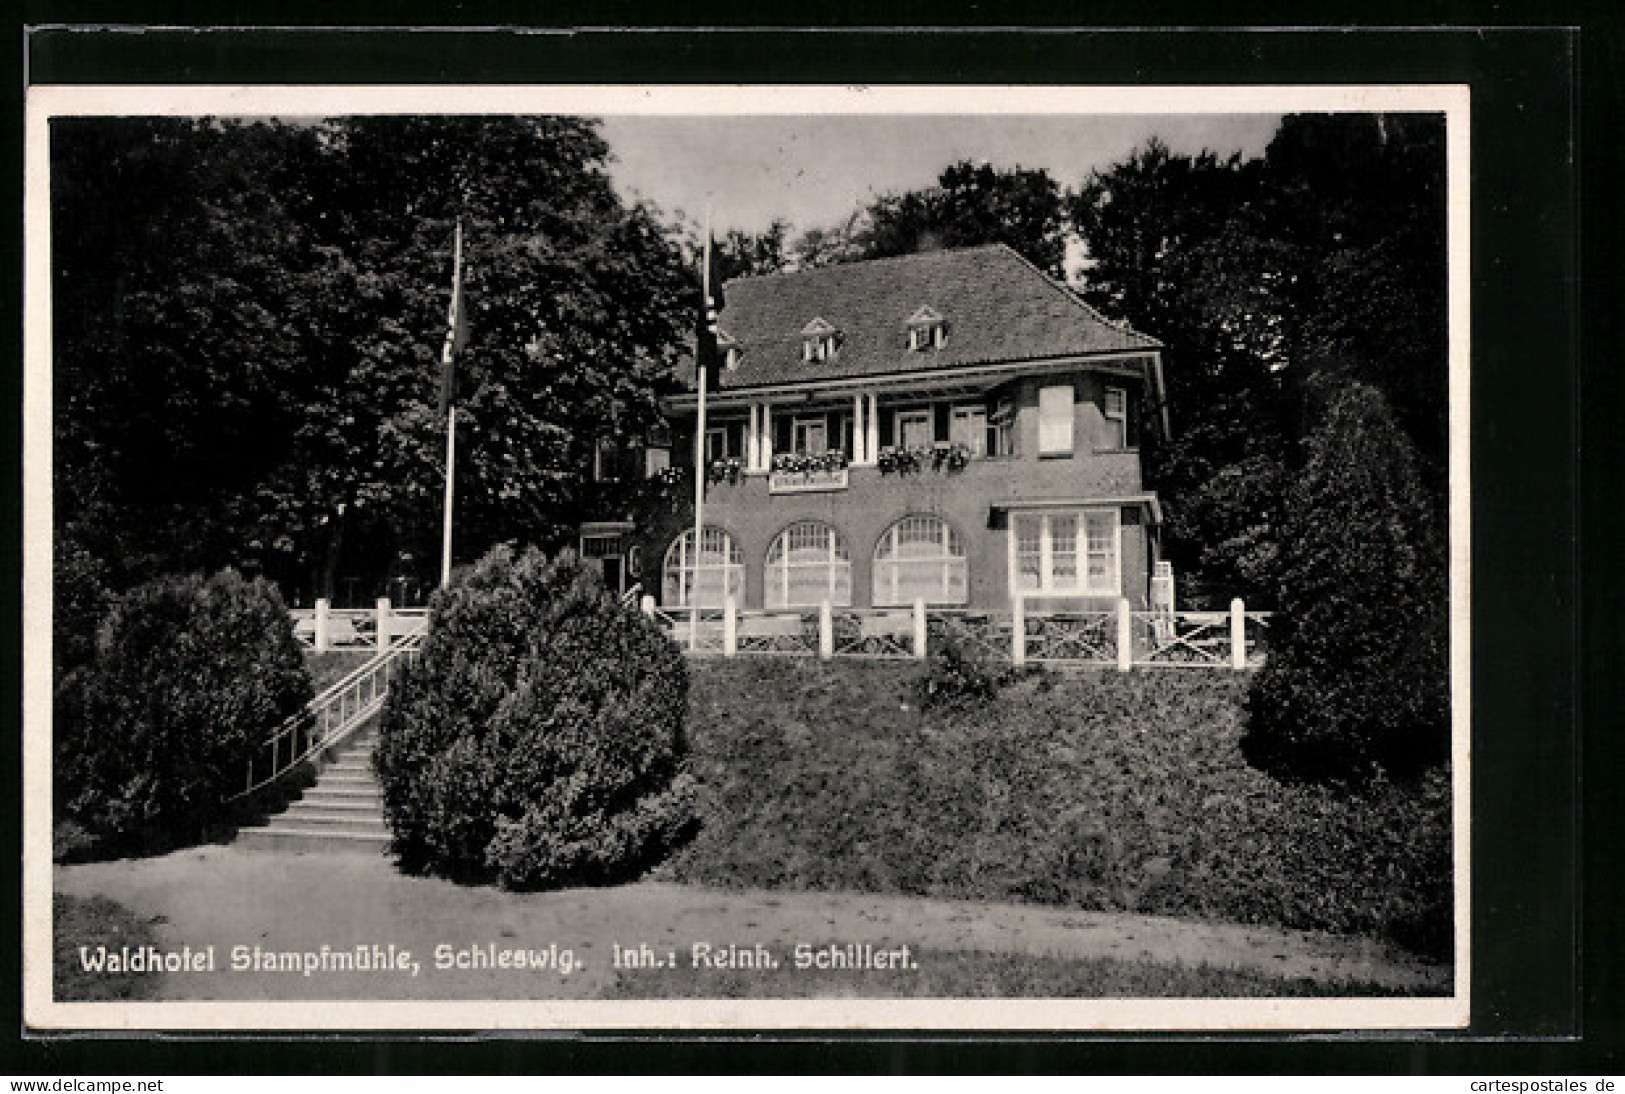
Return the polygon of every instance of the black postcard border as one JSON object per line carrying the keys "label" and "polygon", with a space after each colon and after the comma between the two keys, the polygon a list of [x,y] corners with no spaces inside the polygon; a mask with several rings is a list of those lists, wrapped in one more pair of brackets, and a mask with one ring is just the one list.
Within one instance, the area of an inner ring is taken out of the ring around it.
{"label": "black postcard border", "polygon": [[[1595,358],[1582,369],[1580,300],[1619,300],[1608,234],[1617,239],[1618,210],[1591,201],[1580,236],[1581,147],[1589,177],[1618,177],[1619,153],[1602,125],[1618,102],[1619,37],[1614,29],[1210,30],[673,31],[609,29],[540,34],[497,31],[321,30],[147,31],[35,27],[17,40],[31,83],[474,83],[667,82],[1227,84],[1464,83],[1472,87],[1473,193],[1473,1025],[1466,1034],[1257,1035],[808,1034],[446,1036],[181,1037],[22,1039],[7,1068],[161,1073],[206,1070],[442,1071],[1087,1070],[1106,1072],[1250,1071],[1564,1071],[1617,1065],[1618,882],[1602,861],[1619,820],[1607,773],[1621,771],[1618,745],[1604,739],[1618,687],[1598,673],[1582,696],[1579,673],[1617,645],[1618,625],[1601,606],[1618,582],[1598,567],[1617,558],[1618,516],[1599,515],[1619,463],[1593,457],[1582,473],[1581,445],[1617,444],[1618,383]],[[20,844],[20,732],[3,773],[8,833]],[[7,237],[12,350],[20,361],[20,230]],[[9,693],[20,698],[20,626],[0,638]],[[5,419],[6,438],[19,458],[5,486],[20,513],[20,414]],[[1619,328],[1618,305],[1586,315],[1592,347]],[[21,163],[21,82],[12,85],[10,145]],[[20,986],[20,947],[0,952],[0,980]],[[20,940],[18,874],[7,872],[7,914]],[[5,561],[20,575],[20,525],[4,542]],[[20,369],[2,370],[7,394],[21,407]],[[4,1014],[22,1037],[20,997],[8,997]],[[33,4],[35,24],[64,20],[44,5]],[[19,581],[2,594],[20,621]],[[1591,97],[1581,100],[1581,71],[1596,74]],[[1581,861],[1583,805],[1591,857]],[[20,211],[20,178],[8,195]],[[270,23],[287,17],[262,4]]]}

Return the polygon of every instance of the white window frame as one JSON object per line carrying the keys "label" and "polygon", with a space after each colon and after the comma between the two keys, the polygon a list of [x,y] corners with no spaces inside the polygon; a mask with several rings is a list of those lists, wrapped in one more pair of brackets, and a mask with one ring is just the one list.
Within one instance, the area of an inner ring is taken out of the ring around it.
{"label": "white window frame", "polygon": [[[1016,512],[1011,514],[1008,532],[1008,588],[1012,598],[1120,596],[1122,587],[1122,558],[1121,511],[1115,508],[1085,508]],[[1057,522],[1056,518],[1075,520],[1072,543],[1075,571],[1074,581],[1069,585],[1057,584],[1054,575],[1055,542],[1053,530]],[[1110,564],[1108,582],[1098,585],[1091,582],[1089,531],[1091,521],[1109,521]],[[1020,550],[1021,533],[1024,523],[1038,521],[1039,564],[1037,589],[1021,588],[1021,559],[1030,553]]]}
{"label": "white window frame", "polygon": [[[987,455],[987,438],[989,419],[985,403],[956,405],[951,408],[949,436],[950,442],[959,441],[965,443],[971,454],[978,457]],[[970,427],[961,423],[978,420],[976,425]]]}
{"label": "white window frame", "polygon": [[725,424],[709,425],[706,430],[705,451],[705,458],[704,462],[708,465],[714,461],[727,458],[727,428]]}
{"label": "white window frame", "polygon": [[895,417],[896,447],[903,448],[910,447],[905,440],[905,423],[912,420],[917,421],[923,419],[928,435],[925,447],[929,447],[935,443],[935,408],[928,406],[922,409],[897,410]]}
{"label": "white window frame", "polygon": [[[877,607],[898,607],[912,605],[912,598],[904,598],[899,591],[900,562],[937,563],[940,567],[939,596],[923,598],[927,604],[949,606],[963,605],[969,602],[969,564],[963,540],[954,526],[942,518],[927,514],[914,514],[896,521],[886,528],[876,543],[871,566],[871,603]],[[900,533],[909,522],[924,522],[934,525],[941,553],[934,557],[902,559],[898,556]],[[951,592],[956,571],[959,576],[960,593]],[[889,574],[888,588],[882,588],[882,574]]]}
{"label": "white window frame", "polygon": [[[1102,412],[1108,434],[1106,448],[1113,450],[1124,450],[1128,448],[1128,394],[1125,388],[1117,386],[1106,386],[1103,393]],[[1114,397],[1117,405],[1113,409]]]}
{"label": "white window frame", "polygon": [[[1038,447],[1040,456],[1071,455],[1075,450],[1076,393],[1072,383],[1041,386],[1039,393]],[[1065,414],[1060,414],[1061,407],[1057,404],[1064,393]]]}
{"label": "white window frame", "polygon": [[[801,521],[782,530],[772,543],[767,554],[764,575],[764,608],[817,607],[826,597],[834,607],[849,607],[852,603],[852,568],[850,554],[844,538],[834,526],[820,521]],[[812,571],[824,570],[824,595],[810,601],[791,600],[791,571]],[[822,549],[823,558],[815,560],[796,560],[794,553]],[[822,546],[812,537],[823,538]],[[798,538],[804,541],[798,546],[796,542]]]}
{"label": "white window frame", "polygon": [[[795,417],[792,426],[791,446],[792,452],[812,455],[830,451],[828,420],[823,414],[809,417]],[[824,447],[816,453],[801,444],[804,427],[809,428],[815,427],[823,432]]]}
{"label": "white window frame", "polygon": [[987,454],[991,456],[1012,456],[1016,454],[1015,439],[1016,410],[1014,400],[1006,398],[998,401],[988,416],[989,431],[993,434],[992,443]]}
{"label": "white window frame", "polygon": [[[667,548],[661,571],[662,590],[667,594],[666,603],[668,607],[688,608],[697,575],[708,570],[723,570],[723,596],[732,595],[737,603],[742,602],[744,593],[744,572],[743,557],[737,545],[725,529],[712,525],[703,527],[699,555],[690,561],[690,546],[694,540],[694,529],[685,529]],[[703,608],[719,608],[724,605],[720,601],[714,604],[700,603]],[[724,560],[719,563],[706,560],[718,556]],[[674,571],[677,579],[674,594],[672,580]]]}

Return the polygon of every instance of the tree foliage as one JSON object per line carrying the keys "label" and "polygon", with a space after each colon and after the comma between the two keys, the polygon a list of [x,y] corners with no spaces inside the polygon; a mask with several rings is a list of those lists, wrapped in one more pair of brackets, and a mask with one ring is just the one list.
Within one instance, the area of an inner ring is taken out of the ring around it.
{"label": "tree foliage", "polygon": [[935,185],[921,190],[887,193],[866,207],[840,228],[816,230],[803,235],[797,246],[797,265],[807,267],[991,243],[1005,243],[1052,276],[1061,277],[1066,251],[1062,195],[1057,182],[1043,169],[998,169],[989,164],[961,161],[944,168]]}
{"label": "tree foliage", "polygon": [[1443,210],[1443,129],[1439,118],[1365,114],[1288,116],[1262,159],[1175,154],[1155,139],[1125,160],[1091,176],[1069,200],[1070,215],[1090,254],[1081,289],[1096,307],[1162,339],[1174,437],[1149,455],[1151,478],[1167,504],[1166,547],[1195,603],[1222,603],[1237,594],[1260,606],[1273,606],[1285,488],[1300,460],[1314,389],[1326,382],[1363,381],[1383,392],[1416,451],[1426,496],[1437,513],[1443,513],[1447,422]]}
{"label": "tree foliage", "polygon": [[603,171],[608,151],[592,122],[571,118],[371,117],[304,123],[129,119],[66,120],[53,130],[57,342],[57,468],[59,525],[117,566],[121,586],[168,569],[234,565],[275,576],[289,587],[330,593],[340,565],[376,584],[392,557],[407,553],[425,575],[437,560],[445,423],[436,413],[440,349],[446,322],[454,221],[463,221],[471,340],[459,361],[459,456],[457,468],[459,555],[507,538],[553,540],[586,480],[594,436],[639,432],[649,424],[679,348],[692,280],[676,247],[648,209],[622,205]]}
{"label": "tree foliage", "polygon": [[1255,680],[1249,700],[1249,727],[1244,746],[1251,762],[1282,777],[1356,782],[1380,771],[1409,778],[1449,758],[1448,617],[1444,560],[1431,508],[1421,488],[1410,446],[1380,393],[1357,383],[1336,394],[1321,426],[1310,439],[1308,464],[1291,489],[1281,537],[1280,610],[1272,627],[1270,658]]}

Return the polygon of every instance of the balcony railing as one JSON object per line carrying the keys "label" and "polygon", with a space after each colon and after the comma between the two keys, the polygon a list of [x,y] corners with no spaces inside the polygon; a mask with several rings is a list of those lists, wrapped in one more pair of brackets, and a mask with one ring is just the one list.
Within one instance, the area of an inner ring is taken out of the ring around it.
{"label": "balcony railing", "polygon": [[796,471],[772,471],[769,476],[769,494],[776,494],[845,490],[848,486],[848,469],[844,467],[836,469],[804,470]]}

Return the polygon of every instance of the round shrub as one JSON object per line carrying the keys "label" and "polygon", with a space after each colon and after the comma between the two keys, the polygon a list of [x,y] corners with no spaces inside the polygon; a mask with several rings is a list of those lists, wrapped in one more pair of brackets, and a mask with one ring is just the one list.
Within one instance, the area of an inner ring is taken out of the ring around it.
{"label": "round shrub", "polygon": [[197,840],[222,811],[222,798],[241,788],[251,753],[312,698],[312,689],[287,609],[275,588],[261,578],[249,581],[229,569],[207,579],[195,575],[166,577],[133,589],[117,600],[100,629],[91,662],[71,672],[57,688],[53,731],[56,816],[88,834],[102,850],[155,850]]}
{"label": "round shrub", "polygon": [[1449,759],[1448,593],[1444,550],[1417,475],[1409,446],[1379,392],[1356,384],[1337,395],[1322,426],[1310,438],[1308,463],[1291,494],[1281,542],[1280,610],[1274,618],[1269,659],[1257,676],[1248,702],[1249,730],[1243,746],[1249,761],[1279,778],[1358,784],[1380,773],[1411,779]]}
{"label": "round shrub", "polygon": [[931,636],[928,665],[915,682],[916,693],[922,709],[981,704],[990,701],[1011,675],[1007,666],[998,663],[970,642],[954,626],[938,627]]}
{"label": "round shrub", "polygon": [[520,555],[500,546],[433,599],[429,634],[420,658],[392,685],[381,723],[375,766],[381,780],[386,814],[403,867],[467,881],[495,880],[509,889],[609,883],[635,875],[665,854],[694,823],[694,778],[683,770],[687,675],[680,651],[643,616],[620,606],[592,572],[567,551],[551,562],[534,548]]}

